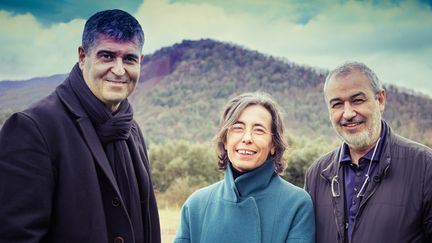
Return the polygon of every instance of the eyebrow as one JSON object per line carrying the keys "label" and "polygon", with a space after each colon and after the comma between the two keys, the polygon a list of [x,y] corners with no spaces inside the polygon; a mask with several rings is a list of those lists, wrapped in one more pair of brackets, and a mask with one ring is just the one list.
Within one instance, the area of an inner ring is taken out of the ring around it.
{"label": "eyebrow", "polygon": [[[366,97],[366,94],[364,92],[360,91],[361,92],[358,92],[350,96],[349,99],[350,100],[357,98],[357,97],[362,96]],[[342,101],[343,99],[338,97],[337,98],[333,98],[329,100],[329,104],[330,104],[337,101]]]}
{"label": "eyebrow", "polygon": [[359,97],[360,96],[366,97],[366,94],[363,92],[359,92],[355,94],[350,97],[350,99],[354,99]]}
{"label": "eyebrow", "polygon": [[[255,123],[251,125],[253,126],[251,127],[256,127],[258,126],[263,128],[267,130],[269,129],[267,128],[262,124],[260,123]],[[241,121],[237,121],[233,124],[238,124],[247,125],[243,122]]]}
{"label": "eyebrow", "polygon": [[135,54],[126,54],[125,57],[133,58],[138,60],[139,58],[140,57]]}
{"label": "eyebrow", "polygon": [[[117,53],[112,51],[106,50],[99,50],[96,55],[99,56],[103,54],[107,54],[115,56],[117,56]],[[135,58],[135,59],[139,59],[139,56],[135,54],[131,53],[127,53],[129,54],[125,54],[124,57]]]}
{"label": "eyebrow", "polygon": [[116,52],[105,50],[100,50],[95,54],[98,56],[104,54],[116,55]]}

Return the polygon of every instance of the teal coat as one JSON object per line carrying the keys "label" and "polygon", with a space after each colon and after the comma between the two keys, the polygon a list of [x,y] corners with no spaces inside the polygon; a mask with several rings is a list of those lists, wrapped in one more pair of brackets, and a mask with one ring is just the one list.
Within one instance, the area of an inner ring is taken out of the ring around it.
{"label": "teal coat", "polygon": [[304,190],[285,181],[274,172],[273,162],[271,160],[266,162],[260,167],[233,180],[232,169],[228,166],[223,180],[197,191],[190,196],[182,208],[181,221],[174,243],[227,243],[231,242],[242,243],[280,243],[284,242],[295,243],[315,243],[315,227],[313,207],[310,197]]}

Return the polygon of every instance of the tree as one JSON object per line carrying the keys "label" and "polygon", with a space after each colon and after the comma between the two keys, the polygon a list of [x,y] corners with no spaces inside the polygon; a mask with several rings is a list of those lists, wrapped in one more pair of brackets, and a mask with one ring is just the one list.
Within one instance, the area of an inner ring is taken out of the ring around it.
{"label": "tree", "polygon": [[290,148],[285,157],[288,162],[287,168],[284,173],[282,177],[288,181],[300,187],[304,187],[304,182],[305,174],[310,165],[317,159],[324,154],[330,151],[337,146],[336,140],[331,143],[327,142],[321,137],[313,139],[294,137],[290,136],[287,140],[290,146]]}

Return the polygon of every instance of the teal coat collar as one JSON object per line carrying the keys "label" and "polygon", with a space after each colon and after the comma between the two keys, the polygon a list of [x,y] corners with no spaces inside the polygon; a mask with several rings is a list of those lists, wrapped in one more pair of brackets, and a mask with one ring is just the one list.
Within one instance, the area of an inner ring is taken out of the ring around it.
{"label": "teal coat collar", "polygon": [[274,164],[273,159],[269,158],[259,167],[238,177],[234,181],[232,172],[231,163],[229,163],[225,172],[223,192],[222,193],[222,197],[226,200],[235,202],[239,202],[243,198],[255,195],[257,194],[266,188],[270,182],[272,178],[276,174],[274,170]]}

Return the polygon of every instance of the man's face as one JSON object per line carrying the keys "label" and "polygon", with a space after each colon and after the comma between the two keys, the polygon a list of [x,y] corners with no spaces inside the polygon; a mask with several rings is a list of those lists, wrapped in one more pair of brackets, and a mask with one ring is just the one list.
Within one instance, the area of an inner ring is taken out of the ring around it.
{"label": "man's face", "polygon": [[325,96],[330,117],[333,126],[340,137],[353,149],[359,151],[369,150],[374,145],[380,134],[381,128],[381,114],[384,110],[385,104],[385,92],[383,91],[377,94],[374,93],[366,75],[354,69],[351,73],[332,78],[329,82],[325,91]]}
{"label": "man's face", "polygon": [[100,35],[95,44],[87,53],[81,46],[79,49],[79,65],[86,83],[94,95],[106,105],[111,111],[115,111],[118,107],[121,101],[125,99],[132,93],[136,86],[140,76],[140,65],[142,58],[141,49],[136,39],[129,41],[116,41],[104,35]]}

